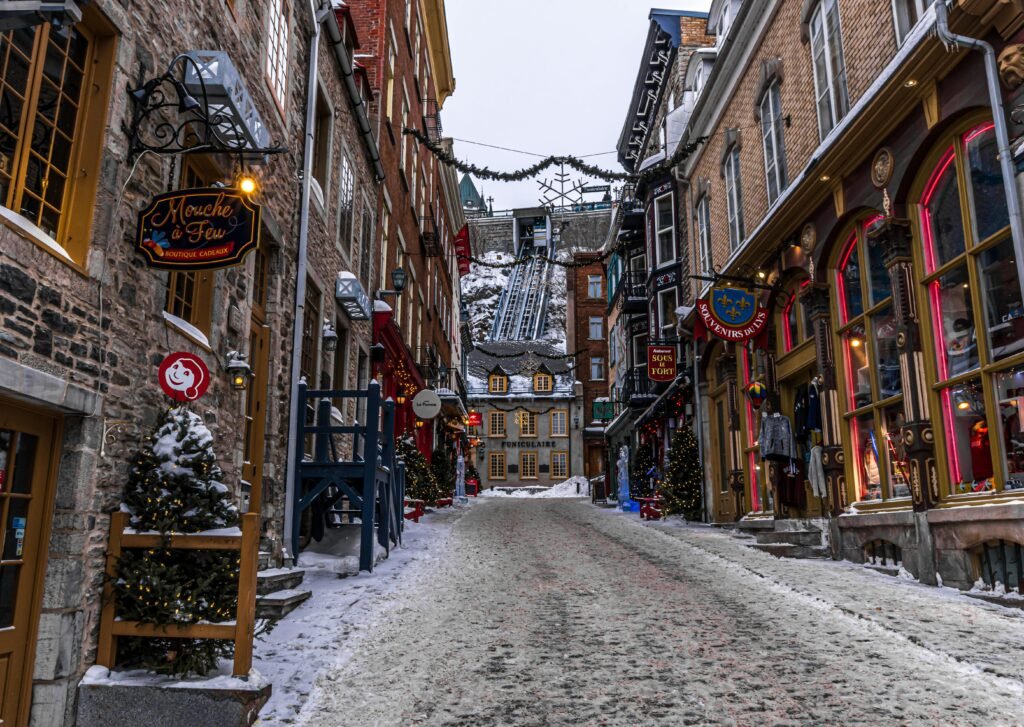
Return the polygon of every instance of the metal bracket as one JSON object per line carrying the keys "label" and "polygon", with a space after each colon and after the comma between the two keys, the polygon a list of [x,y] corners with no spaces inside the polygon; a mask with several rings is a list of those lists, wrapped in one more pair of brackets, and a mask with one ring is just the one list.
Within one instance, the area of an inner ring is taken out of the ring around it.
{"label": "metal bracket", "polygon": [[100,457],[106,457],[106,444],[112,444],[115,440],[115,435],[120,431],[130,426],[134,426],[135,422],[133,420],[121,419],[108,419],[104,416],[103,423],[103,429],[101,441]]}

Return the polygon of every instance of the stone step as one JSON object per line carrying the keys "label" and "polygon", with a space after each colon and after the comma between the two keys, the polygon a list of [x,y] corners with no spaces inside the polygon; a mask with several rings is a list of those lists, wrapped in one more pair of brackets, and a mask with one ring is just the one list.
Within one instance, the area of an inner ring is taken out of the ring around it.
{"label": "stone step", "polygon": [[896,577],[899,576],[899,566],[887,566],[865,563],[863,567],[873,570],[882,574]]}
{"label": "stone step", "polygon": [[764,518],[742,519],[736,522],[735,526],[739,531],[748,532],[769,530],[773,530],[775,525],[775,521],[769,517]]}
{"label": "stone step", "polygon": [[256,597],[256,612],[257,618],[265,618],[280,619],[292,611],[312,596],[311,591],[287,589]]}
{"label": "stone step", "polygon": [[784,544],[810,546],[822,546],[822,532],[815,530],[789,530],[777,531],[773,530],[771,531],[759,531],[755,532],[755,536],[759,544]]}
{"label": "stone step", "polygon": [[303,582],[305,570],[301,568],[276,568],[261,570],[257,574],[257,595],[265,595],[277,591],[289,589],[295,589]]}
{"label": "stone step", "polygon": [[271,565],[271,561],[272,553],[268,551],[261,551],[258,552],[258,570],[264,570],[269,569]]}
{"label": "stone step", "polygon": [[826,559],[830,557],[828,549],[822,546],[815,547],[804,545],[797,545],[785,543],[774,543],[764,544],[756,543],[749,546],[753,548],[781,558],[808,559]]}

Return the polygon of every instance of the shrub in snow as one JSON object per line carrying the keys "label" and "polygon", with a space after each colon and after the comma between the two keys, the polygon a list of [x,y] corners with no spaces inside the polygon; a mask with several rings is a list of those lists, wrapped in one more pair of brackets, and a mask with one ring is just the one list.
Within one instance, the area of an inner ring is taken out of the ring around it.
{"label": "shrub in snow", "polygon": [[437,447],[432,454],[431,468],[435,477],[439,491],[444,494],[438,495],[443,498],[450,497],[455,489],[455,479],[456,475],[455,466],[451,458],[451,454],[442,447]]}
{"label": "shrub in snow", "polygon": [[676,430],[672,440],[665,476],[659,487],[659,493],[663,500],[663,510],[666,516],[674,514],[681,514],[689,521],[701,520],[701,492],[703,484],[703,474],[700,467],[697,438],[691,428],[684,426]]}
{"label": "shrub in snow", "polygon": [[[212,446],[212,435],[198,415],[182,407],[163,412],[149,440],[132,463],[121,509],[129,515],[131,527],[139,531],[155,531],[166,535],[235,527],[238,523],[238,509],[231,503]],[[237,604],[239,552],[159,549],[126,549],[118,561],[118,577],[113,584],[118,606],[118,618],[162,625],[179,625],[234,620]],[[205,674],[216,666],[217,658],[233,654],[233,642],[216,640],[120,638],[118,657],[123,666],[143,667],[163,674]]]}

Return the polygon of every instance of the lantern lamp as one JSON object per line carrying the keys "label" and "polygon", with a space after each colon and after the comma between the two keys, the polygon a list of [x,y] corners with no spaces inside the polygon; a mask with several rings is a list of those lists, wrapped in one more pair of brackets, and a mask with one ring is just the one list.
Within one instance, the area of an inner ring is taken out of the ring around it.
{"label": "lantern lamp", "polygon": [[250,195],[254,193],[257,189],[257,184],[255,178],[249,174],[243,174],[238,178],[237,183],[238,189],[245,194]]}
{"label": "lantern lamp", "polygon": [[423,427],[424,425],[424,421],[418,419],[415,424],[416,428],[419,429]]}
{"label": "lantern lamp", "polygon": [[336,352],[339,339],[339,337],[335,329],[328,319],[324,320],[322,338],[324,351],[329,352]]}
{"label": "lantern lamp", "polygon": [[402,405],[406,404],[407,398],[403,393],[400,393],[396,395],[396,400],[397,404]]}
{"label": "lantern lamp", "polygon": [[232,389],[239,391],[243,391],[247,388],[248,380],[252,374],[251,368],[245,360],[245,355],[236,351],[232,351],[227,354],[227,362],[224,369],[228,373]]}
{"label": "lantern lamp", "polygon": [[395,292],[400,294],[405,289],[407,274],[403,268],[399,267],[392,271],[391,275],[392,283]]}

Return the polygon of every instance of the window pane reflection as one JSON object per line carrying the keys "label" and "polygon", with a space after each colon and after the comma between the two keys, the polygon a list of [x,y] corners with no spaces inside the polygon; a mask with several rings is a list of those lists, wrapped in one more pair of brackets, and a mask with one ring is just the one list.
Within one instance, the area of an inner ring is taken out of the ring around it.
{"label": "window pane reflection", "polygon": [[978,368],[979,360],[970,287],[966,266],[961,265],[929,284],[929,297],[933,315],[933,324],[937,346],[936,353],[940,381]]}
{"label": "window pane reflection", "polygon": [[846,358],[846,368],[848,375],[848,389],[850,400],[850,409],[856,409],[869,405],[872,401],[871,381],[866,348],[865,333],[863,326],[857,325],[843,335],[843,346]]}
{"label": "window pane reflection", "polygon": [[1006,481],[1004,489],[1011,490],[1024,490],[1024,367],[1018,367],[1008,372],[997,374],[995,378],[996,397],[998,404],[998,412],[1001,431],[1000,441],[1004,444],[1004,455],[1006,459]]}
{"label": "window pane reflection", "polygon": [[854,457],[854,471],[859,501],[878,500],[882,499],[880,459],[878,442],[875,434],[874,419],[873,414],[865,414],[850,420],[852,449]]}
{"label": "window pane reflection", "polygon": [[979,257],[979,270],[985,299],[987,331],[992,358],[997,359],[1007,357],[1024,349],[1024,307],[1021,300],[1021,292],[1016,271],[1014,250],[1012,240],[1008,238],[1001,243],[983,252]]}
{"label": "window pane reflection", "polygon": [[842,322],[845,323],[860,315],[864,311],[861,285],[859,256],[855,236],[849,243],[849,249],[841,259],[837,277],[839,297],[839,305],[842,312]]}
{"label": "window pane reflection", "polygon": [[964,137],[964,146],[970,180],[968,191],[970,197],[975,240],[980,241],[986,239],[1009,224],[1005,193],[1003,186],[996,139],[993,122],[987,122],[968,132]]}
{"label": "window pane reflection", "polygon": [[922,228],[928,272],[934,271],[965,251],[965,243],[954,154],[951,147],[943,156],[935,173],[926,186],[922,201],[924,208],[922,219]]}
{"label": "window pane reflection", "polygon": [[909,484],[909,465],[901,432],[904,422],[903,403],[889,406],[882,410],[882,424],[883,428],[882,437],[886,450],[887,476],[889,487],[889,496],[894,498],[907,497],[911,495]]}
{"label": "window pane reflection", "polygon": [[872,326],[874,334],[874,348],[880,392],[880,399],[885,399],[902,393],[897,341],[897,323],[891,306],[887,306],[872,317]]}

